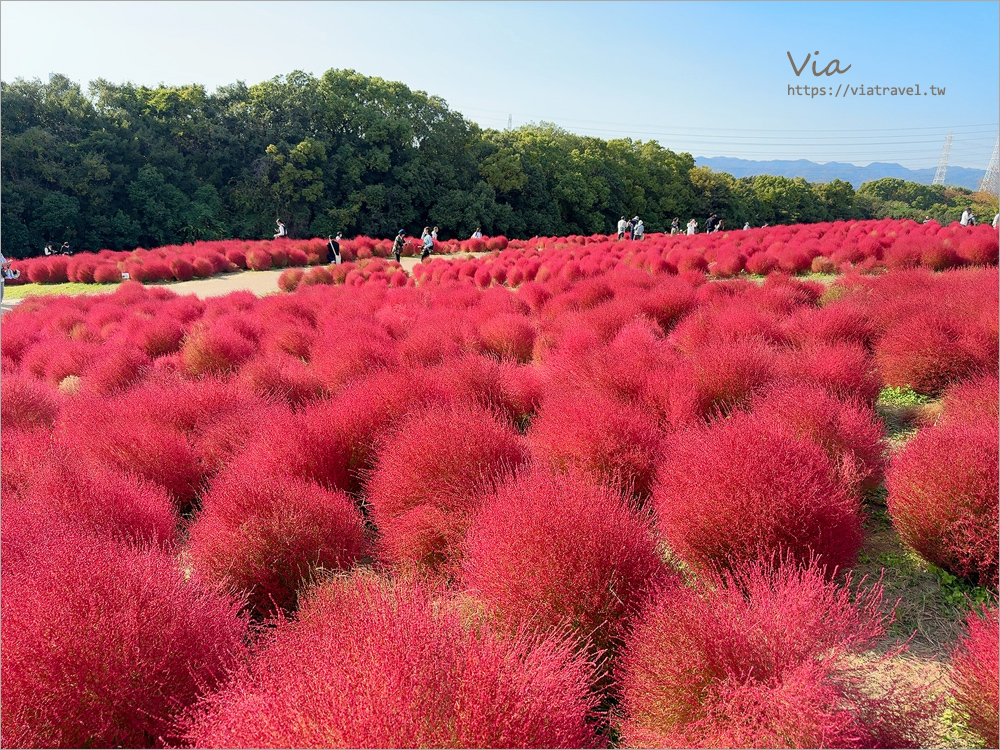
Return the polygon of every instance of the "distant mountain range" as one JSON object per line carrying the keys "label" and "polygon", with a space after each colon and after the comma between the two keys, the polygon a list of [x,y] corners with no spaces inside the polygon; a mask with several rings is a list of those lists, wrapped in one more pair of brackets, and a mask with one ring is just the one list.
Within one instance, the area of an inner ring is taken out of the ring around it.
{"label": "distant mountain range", "polygon": [[[823,183],[838,179],[848,182],[856,189],[863,183],[882,178],[891,177],[928,185],[932,184],[936,169],[924,169],[912,170],[895,163],[874,162],[866,166],[858,166],[848,163],[831,162],[822,164],[806,160],[781,160],[757,161],[726,157],[696,157],[696,164],[738,177],[766,174],[792,178],[801,177],[810,182]],[[986,171],[953,166],[947,169],[945,184],[976,190]]]}

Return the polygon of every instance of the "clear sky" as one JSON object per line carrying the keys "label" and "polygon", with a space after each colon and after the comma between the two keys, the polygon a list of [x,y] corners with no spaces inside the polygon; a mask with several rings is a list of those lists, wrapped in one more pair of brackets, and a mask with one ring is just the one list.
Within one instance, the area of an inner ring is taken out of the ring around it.
{"label": "clear sky", "polygon": [[[4,0],[0,5],[0,74],[4,81],[61,73],[84,85],[98,77],[147,85],[203,83],[209,90],[239,80],[252,84],[300,69],[318,76],[329,68],[348,68],[442,97],[452,107],[486,128],[549,121],[575,133],[658,141],[666,147],[698,156],[731,156],[752,159],[787,158],[850,162],[893,161],[915,169],[936,166],[947,130],[955,131],[950,164],[985,169],[992,153],[1000,117],[1000,2],[171,2],[57,2]],[[918,86],[920,96],[843,96],[843,86]],[[788,95],[788,86],[832,86],[842,85],[841,98]],[[820,72],[836,57],[847,73],[815,77],[810,66],[816,58]],[[786,53],[799,65],[817,50],[798,77]],[[924,95],[931,85],[944,88],[943,96]]]}

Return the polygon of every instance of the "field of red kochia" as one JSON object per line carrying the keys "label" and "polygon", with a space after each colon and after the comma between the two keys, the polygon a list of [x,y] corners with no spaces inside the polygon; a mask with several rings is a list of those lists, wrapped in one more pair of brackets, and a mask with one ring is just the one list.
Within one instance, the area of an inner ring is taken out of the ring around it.
{"label": "field of red kochia", "polygon": [[[1000,332],[996,234],[905,222],[795,227],[616,243],[590,237],[511,241],[487,258],[420,265],[412,277],[381,258],[303,272],[287,293],[258,298],[246,292],[205,300],[130,281],[104,296],[29,298],[4,317],[0,345],[2,694],[2,747],[165,746],[216,747],[924,747],[934,744],[945,693],[895,666],[907,647],[888,635],[892,609],[879,582],[854,580],[871,498],[885,487],[887,514],[903,542],[929,563],[996,594],[998,571],[998,339]],[[965,634],[949,651],[958,716],[987,743],[997,744],[997,613],[993,605],[969,613]],[[909,387],[941,407],[901,450],[890,452],[876,402],[885,387]],[[807,270],[845,272],[832,285],[793,278]],[[769,274],[761,281],[733,277],[744,271]]]}
{"label": "field of red kochia", "polygon": [[[330,260],[325,239],[224,240],[128,251],[83,252],[70,257],[38,257],[13,262],[21,277],[8,283],[112,283],[127,277],[145,283],[184,281],[233,271],[289,268],[283,276],[282,290],[291,291],[304,277],[307,284],[358,283],[377,272],[398,287],[415,281],[468,279],[481,288],[495,284],[515,287],[526,281],[544,281],[557,275],[569,280],[595,275],[617,266],[637,267],[655,273],[706,272],[715,278],[732,278],[742,274],[869,273],[916,267],[938,270],[998,263],[997,233],[988,226],[964,227],[956,222],[948,226],[885,219],[786,226],[688,236],[650,233],[641,241],[614,242],[614,236],[537,237],[525,240],[500,237],[435,242],[434,253],[442,256],[488,252],[495,257],[471,259],[462,264],[434,263],[418,266],[412,277],[393,261],[369,267],[369,261],[391,258],[392,240],[361,237],[341,241],[342,266],[324,268]],[[401,255],[407,257],[420,256],[420,239],[409,237]]]}

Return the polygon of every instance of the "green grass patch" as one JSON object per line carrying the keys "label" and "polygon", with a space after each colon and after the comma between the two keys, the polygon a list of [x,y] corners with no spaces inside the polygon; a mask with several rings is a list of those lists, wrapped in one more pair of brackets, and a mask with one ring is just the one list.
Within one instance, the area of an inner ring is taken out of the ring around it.
{"label": "green grass patch", "polygon": [[95,284],[69,282],[58,284],[43,284],[31,283],[15,286],[5,286],[4,299],[22,299],[28,296],[63,295],[73,295],[91,293],[101,293],[114,291],[121,283]]}
{"label": "green grass patch", "polygon": [[930,403],[931,399],[924,395],[918,393],[908,386],[898,387],[892,387],[890,386],[882,389],[878,397],[877,403],[880,405],[891,406],[915,406]]}

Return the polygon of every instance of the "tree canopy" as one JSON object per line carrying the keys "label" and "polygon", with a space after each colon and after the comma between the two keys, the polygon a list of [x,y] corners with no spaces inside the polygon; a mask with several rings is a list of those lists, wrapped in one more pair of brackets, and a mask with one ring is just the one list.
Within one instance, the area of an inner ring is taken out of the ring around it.
{"label": "tree canopy", "polygon": [[871,182],[857,191],[839,180],[821,186],[771,175],[740,179],[696,166],[691,154],[673,152],[654,141],[608,140],[572,134],[550,123],[533,124],[507,131],[481,129],[437,97],[351,70],[330,70],[318,77],[297,71],[251,86],[238,82],[209,93],[200,85],[154,88],[96,80],[86,90],[60,74],[46,82],[18,79],[0,84],[0,161],[2,165],[2,238],[5,253],[15,257],[38,254],[46,241],[67,241],[81,249],[128,249],[218,238],[271,236],[277,218],[283,219],[291,236],[323,236],[337,232],[389,237],[401,228],[415,234],[425,225],[439,225],[444,236],[467,236],[478,226],[488,235],[524,236],[612,233],[620,216],[642,215],[647,231],[667,230],[672,220],[717,214],[730,226],[867,218],[907,211],[955,210],[957,192],[889,180]]}

